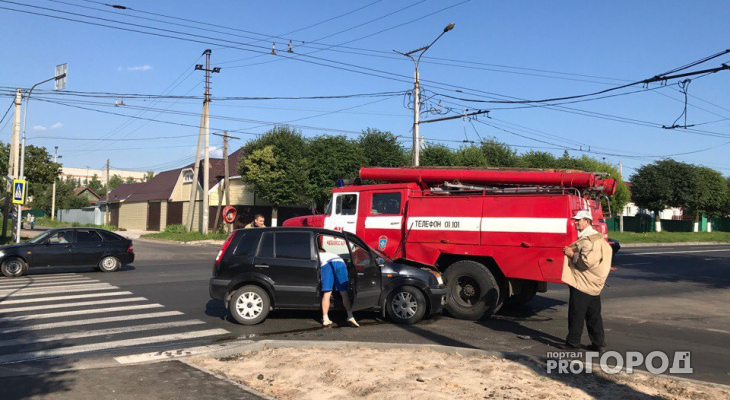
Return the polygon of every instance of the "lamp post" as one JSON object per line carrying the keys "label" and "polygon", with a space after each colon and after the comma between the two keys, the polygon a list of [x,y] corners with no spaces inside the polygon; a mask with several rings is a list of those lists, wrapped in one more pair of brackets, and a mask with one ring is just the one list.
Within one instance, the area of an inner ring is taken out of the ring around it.
{"label": "lamp post", "polygon": [[[419,166],[420,162],[419,126],[420,118],[420,92],[419,71],[418,69],[421,58],[426,51],[432,46],[447,32],[453,29],[455,24],[451,23],[445,27],[439,36],[428,45],[411,51],[406,53],[399,52],[395,50],[393,51],[409,58],[413,61],[415,66],[414,82],[414,111],[413,134],[413,148],[412,152],[413,156],[413,166]],[[420,53],[417,59],[412,56],[417,53]]]}
{"label": "lamp post", "polygon": [[[56,219],[55,214],[56,192],[56,179],[54,176],[54,180],[52,188],[52,202],[51,219],[54,220]],[[57,163],[58,159],[62,157],[63,156],[58,156],[58,146],[54,146],[54,163]]]}
{"label": "lamp post", "polygon": [[[67,72],[66,64],[62,64],[57,66],[56,67],[56,75],[52,78],[39,82],[32,86],[27,95],[23,119],[23,128],[20,152],[19,173],[19,178],[24,179],[24,159],[26,143],[26,139],[27,117],[30,97],[35,87],[53,80],[56,81],[55,90],[65,89]],[[22,204],[17,204],[16,244],[20,242],[20,238],[22,219]]]}

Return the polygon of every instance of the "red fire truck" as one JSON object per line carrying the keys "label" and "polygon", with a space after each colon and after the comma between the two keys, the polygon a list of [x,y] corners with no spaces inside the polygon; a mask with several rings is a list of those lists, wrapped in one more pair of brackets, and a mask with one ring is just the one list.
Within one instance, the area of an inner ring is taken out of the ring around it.
{"label": "red fire truck", "polygon": [[[594,228],[600,232],[607,233],[601,201],[615,192],[616,182],[604,174],[569,170],[534,170],[419,168],[361,168],[359,179],[353,184],[332,190],[332,200],[324,215],[298,217],[284,221],[284,226],[311,226],[353,232],[372,246],[393,259],[432,266],[443,273],[449,286],[448,309],[453,316],[466,319],[477,319],[497,311],[505,301],[527,303],[538,291],[545,292],[548,282],[560,282],[563,259],[562,248],[577,239],[577,232],[571,218],[579,209],[592,211]],[[381,184],[361,184],[366,180],[388,183]]]}

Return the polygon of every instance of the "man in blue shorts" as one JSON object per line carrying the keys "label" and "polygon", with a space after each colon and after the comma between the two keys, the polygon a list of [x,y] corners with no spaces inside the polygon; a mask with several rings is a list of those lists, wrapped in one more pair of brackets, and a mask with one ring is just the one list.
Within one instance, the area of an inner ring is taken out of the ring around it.
{"label": "man in blue shorts", "polygon": [[350,300],[348,296],[348,273],[346,264],[340,256],[325,251],[321,242],[324,238],[320,237],[319,253],[321,269],[321,279],[323,296],[322,297],[323,326],[330,326],[332,323],[328,316],[330,305],[331,296],[333,289],[339,291],[342,299],[343,304],[347,312],[347,321],[351,326],[360,327],[352,314]]}

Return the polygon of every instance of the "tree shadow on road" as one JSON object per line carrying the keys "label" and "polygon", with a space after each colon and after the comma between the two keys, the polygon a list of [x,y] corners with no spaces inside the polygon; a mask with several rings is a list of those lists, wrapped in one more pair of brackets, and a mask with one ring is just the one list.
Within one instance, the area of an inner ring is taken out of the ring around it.
{"label": "tree shadow on road", "polygon": [[710,288],[721,289],[730,288],[730,274],[726,268],[730,262],[730,258],[708,254],[697,255],[676,253],[664,255],[634,255],[627,253],[614,263],[617,270],[609,276],[608,283],[610,284],[612,278],[653,282],[667,282],[672,283],[685,282],[702,284]]}

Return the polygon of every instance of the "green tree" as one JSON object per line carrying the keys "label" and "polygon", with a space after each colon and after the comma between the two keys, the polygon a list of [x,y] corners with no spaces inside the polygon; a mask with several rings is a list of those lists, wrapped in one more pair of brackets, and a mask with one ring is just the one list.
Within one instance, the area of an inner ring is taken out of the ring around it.
{"label": "green tree", "polygon": [[155,175],[154,171],[147,171],[145,175],[142,179],[142,182],[146,182],[152,179]]}
{"label": "green tree", "polygon": [[487,166],[487,160],[484,154],[479,147],[472,145],[467,146],[463,146],[456,151],[454,155],[454,166],[471,167],[482,167]]}
{"label": "green tree", "polygon": [[[61,169],[60,164],[52,162],[48,153],[45,147],[41,147],[28,145],[25,151],[24,175],[29,183],[28,192],[28,196],[35,196],[37,191],[42,191],[45,185],[53,183],[54,179],[60,175]],[[7,163],[5,170],[7,172]]]}
{"label": "green tree", "polygon": [[126,184],[136,183],[137,182],[134,178],[130,176],[129,178],[128,176],[124,182]]}
{"label": "green tree", "polygon": [[683,210],[686,214],[699,216],[704,215],[708,217],[716,217],[722,215],[725,207],[728,201],[728,190],[727,183],[721,173],[710,168],[704,167],[695,167],[698,179],[699,179],[695,194],[692,198],[691,202],[685,205],[686,208]]}
{"label": "green tree", "polygon": [[547,152],[530,150],[519,157],[519,166],[526,168],[537,168],[544,169],[557,168],[558,164],[556,157],[552,154]]}
{"label": "green tree", "polygon": [[515,150],[511,149],[509,145],[491,139],[481,143],[480,148],[486,161],[485,165],[495,167],[515,167],[518,165],[519,159]]}
{"label": "green tree", "polygon": [[699,175],[695,167],[689,164],[668,159],[641,166],[631,178],[632,185],[631,198],[639,207],[653,211],[658,214],[662,210],[672,207],[686,207],[693,203],[693,197],[698,193]]}
{"label": "green tree", "polygon": [[270,202],[277,208],[283,205],[294,205],[309,204],[311,200],[306,197],[312,193],[309,183],[309,176],[307,154],[307,143],[299,131],[293,130],[288,127],[276,127],[267,132],[260,137],[247,143],[244,147],[244,153],[249,156],[241,158],[239,169],[243,182],[252,186],[255,193]]}
{"label": "green tree", "polygon": [[420,165],[425,166],[450,166],[454,165],[454,152],[446,146],[439,144],[435,144],[427,142],[424,149],[420,152]]}
{"label": "green tree", "polygon": [[319,136],[308,141],[307,148],[307,154],[310,189],[310,195],[321,210],[330,197],[330,192],[339,178],[354,178],[358,176],[359,170],[365,163],[365,159],[362,149],[357,142],[349,139],[344,136]]}
{"label": "green tree", "polygon": [[88,181],[87,187],[93,191],[93,192],[102,197],[106,195],[106,190],[105,186],[101,182],[96,174],[94,174],[89,182]]}
{"label": "green tree", "polygon": [[724,216],[730,216],[730,177],[726,177],[726,184],[727,188],[728,196],[724,210]]}
{"label": "green tree", "polygon": [[115,174],[110,177],[108,184],[110,190],[112,190],[124,183],[124,181],[122,177],[116,174]]}
{"label": "green tree", "polygon": [[375,129],[368,128],[358,137],[358,142],[364,154],[366,166],[389,167],[397,167],[411,164],[406,157],[404,149],[398,142],[396,136],[389,132],[385,132]]}

